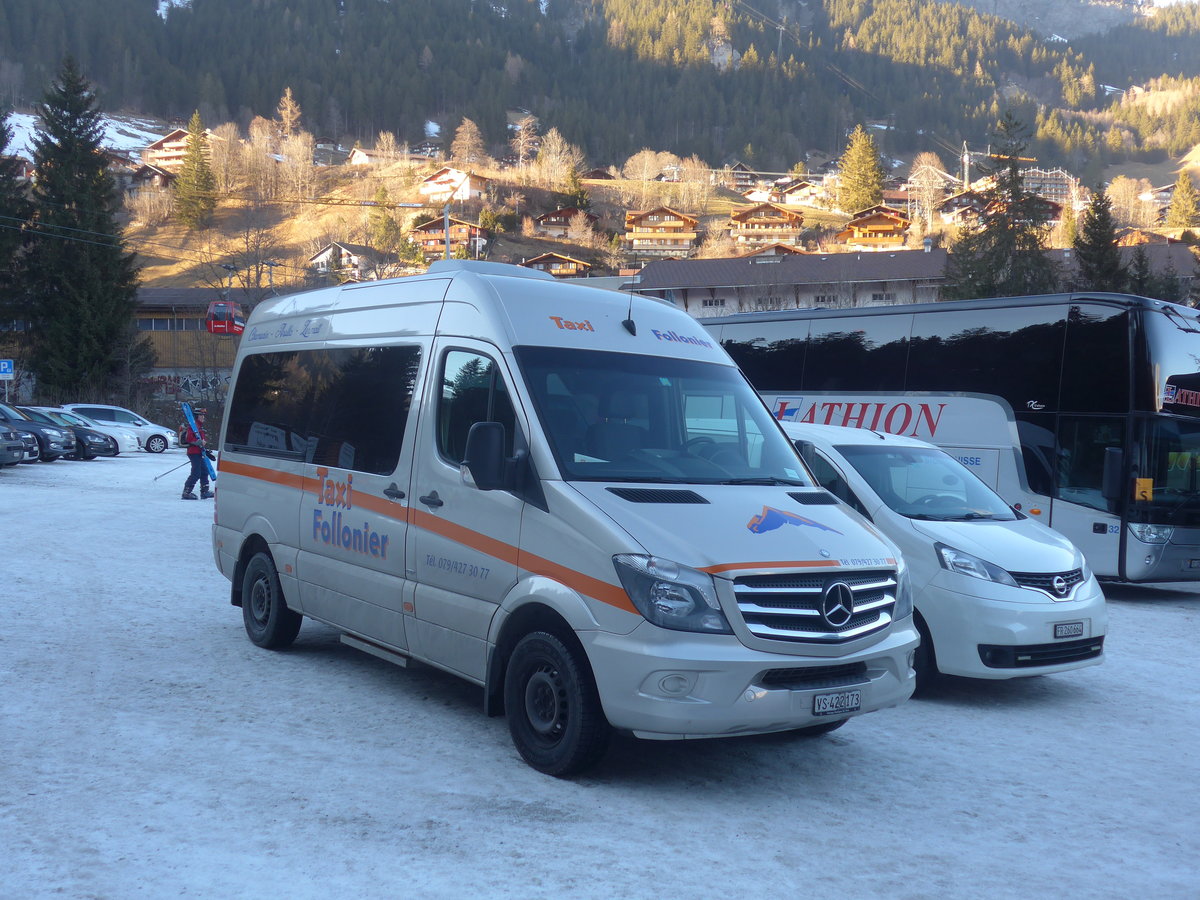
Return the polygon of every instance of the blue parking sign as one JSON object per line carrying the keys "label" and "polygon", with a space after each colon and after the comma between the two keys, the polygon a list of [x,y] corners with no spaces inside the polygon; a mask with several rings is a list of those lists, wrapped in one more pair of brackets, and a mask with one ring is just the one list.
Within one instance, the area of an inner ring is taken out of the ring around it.
{"label": "blue parking sign", "polygon": [[14,367],[13,360],[9,359],[0,359],[0,380],[13,380],[14,376]]}

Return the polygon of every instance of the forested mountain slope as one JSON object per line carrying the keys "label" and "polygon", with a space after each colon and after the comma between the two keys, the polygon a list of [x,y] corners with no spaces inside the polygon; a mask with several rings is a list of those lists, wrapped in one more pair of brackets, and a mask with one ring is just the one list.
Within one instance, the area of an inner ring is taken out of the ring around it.
{"label": "forested mountain slope", "polygon": [[[874,122],[884,154],[897,156],[929,148],[952,160],[964,140],[982,145],[1001,109],[1011,108],[1037,132],[1036,152],[1046,164],[1115,159],[1166,150],[1161,122],[1150,132],[1135,115],[1120,118],[1102,84],[1123,88],[1154,76],[1173,76],[1187,95],[1200,71],[1200,4],[1185,3],[1133,21],[1112,33],[1063,43],[1022,25],[966,7],[923,0],[478,0],[197,0],[163,9],[159,0],[0,0],[0,102],[22,107],[37,99],[65,54],[73,54],[100,90],[106,108],[185,118],[197,107],[208,124],[272,114],[285,87],[291,87],[310,132],[370,144],[381,129],[416,144],[431,120],[450,131],[468,116],[496,148],[506,140],[506,110],[526,108],[602,164],[619,162],[643,146],[701,157],[716,165],[739,157],[771,171],[786,169],[813,150],[836,155],[856,122]],[[1166,113],[1169,118],[1189,115],[1187,104]],[[1185,140],[1186,125],[1166,129]]]}

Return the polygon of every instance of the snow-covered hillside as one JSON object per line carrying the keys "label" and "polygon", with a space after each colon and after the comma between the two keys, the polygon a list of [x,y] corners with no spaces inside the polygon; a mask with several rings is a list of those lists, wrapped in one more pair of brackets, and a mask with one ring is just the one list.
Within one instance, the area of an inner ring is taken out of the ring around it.
{"label": "snow-covered hillside", "polygon": [[[139,152],[148,145],[173,129],[160,120],[137,117],[105,116],[104,146],[109,149],[133,152]],[[13,136],[4,153],[32,160],[33,137],[38,125],[38,119],[35,115],[24,113],[12,113],[7,121]]]}

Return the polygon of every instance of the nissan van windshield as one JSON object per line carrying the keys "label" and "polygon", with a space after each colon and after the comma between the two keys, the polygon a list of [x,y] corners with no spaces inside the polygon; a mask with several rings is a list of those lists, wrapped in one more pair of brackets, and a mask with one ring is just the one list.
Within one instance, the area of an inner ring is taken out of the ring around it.
{"label": "nissan van windshield", "polygon": [[756,394],[736,368],[685,359],[566,348],[523,346],[514,350],[564,480],[710,484],[770,484],[812,486],[812,481]]}

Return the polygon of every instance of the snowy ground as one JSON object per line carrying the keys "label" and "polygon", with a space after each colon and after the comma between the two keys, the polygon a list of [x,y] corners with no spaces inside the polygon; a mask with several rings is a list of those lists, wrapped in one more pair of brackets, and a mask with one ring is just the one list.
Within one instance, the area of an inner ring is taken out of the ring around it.
{"label": "snowy ground", "polygon": [[154,476],[184,461],[181,450],[96,461],[27,465],[0,470],[0,897],[211,897],[828,898],[1194,898],[1200,895],[1200,706],[1196,697],[1200,595],[1184,589],[1113,587],[1107,662],[1076,673],[999,683],[952,682],[930,699],[862,717],[826,738],[768,737],[683,744],[620,741],[593,775],[569,782],[546,777],[525,766],[511,745],[504,720],[483,717],[479,689],[428,669],[401,669],[338,644],[334,631],[307,621],[293,650],[273,654],[250,645],[210,555],[211,503],[178,500],[185,469],[153,482]]}
{"label": "snowy ground", "polygon": [[[102,146],[108,149],[139,153],[152,143],[171,131],[171,127],[157,120],[124,116],[104,116]],[[30,113],[14,113],[9,116],[8,123],[11,133],[11,140],[3,152],[8,155],[19,156],[27,160],[33,160],[33,141],[40,124],[39,117]]]}

